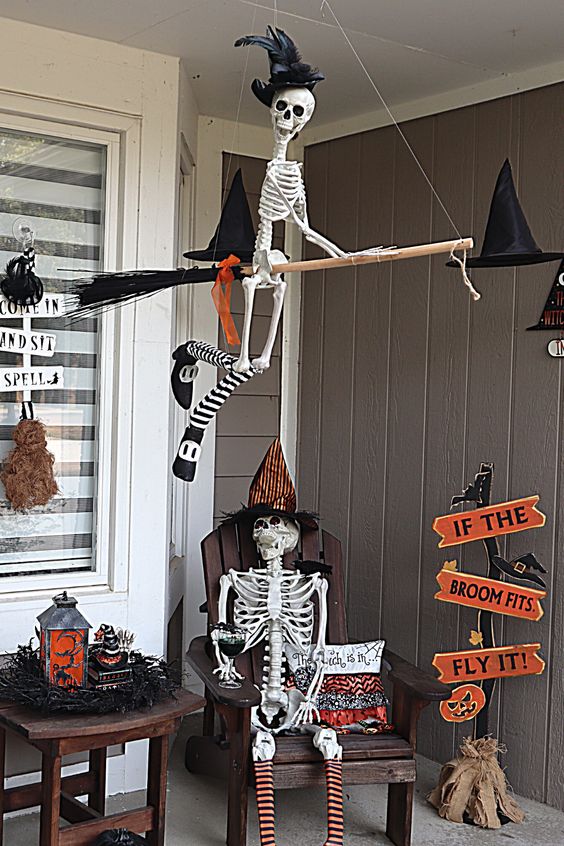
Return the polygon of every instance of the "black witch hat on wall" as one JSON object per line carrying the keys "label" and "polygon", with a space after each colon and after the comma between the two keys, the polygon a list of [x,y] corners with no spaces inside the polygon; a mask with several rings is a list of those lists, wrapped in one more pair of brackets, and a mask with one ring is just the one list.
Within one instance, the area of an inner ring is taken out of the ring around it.
{"label": "black witch hat on wall", "polygon": [[[77,303],[70,311],[77,319],[151,295],[178,285],[216,281],[220,269],[214,264],[208,268],[180,268],[173,270],[139,270],[97,274],[75,282],[70,293],[76,296]],[[216,230],[206,250],[190,251],[184,254],[187,258],[209,262],[220,262],[233,255],[240,259],[240,264],[230,267],[235,278],[239,278],[241,265],[251,263],[255,241],[255,234],[240,168],[235,174]]]}
{"label": "black witch hat on wall", "polygon": [[[506,159],[498,176],[494,190],[484,237],[483,247],[480,256],[468,258],[465,266],[469,268],[495,268],[524,266],[564,259],[564,252],[543,252],[534,239],[520,204],[513,180],[510,162]],[[449,261],[447,266],[458,267],[457,263]]]}
{"label": "black witch hat on wall", "polygon": [[232,254],[236,255],[242,264],[250,264],[252,261],[256,237],[244,185],[240,167],[235,174],[217,228],[206,249],[189,251],[184,253],[184,257],[197,261],[216,262],[225,260]]}

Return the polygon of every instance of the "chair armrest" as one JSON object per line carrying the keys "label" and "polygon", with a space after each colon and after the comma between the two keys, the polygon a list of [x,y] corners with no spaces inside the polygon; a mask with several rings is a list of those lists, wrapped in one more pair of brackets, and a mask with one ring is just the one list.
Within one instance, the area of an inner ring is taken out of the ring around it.
{"label": "chair armrest", "polygon": [[451,695],[451,689],[428,673],[422,670],[385,648],[383,658],[390,667],[388,671],[388,677],[392,682],[404,688],[408,696],[429,702],[449,699]]}
{"label": "chair armrest", "polygon": [[209,638],[205,636],[200,636],[192,640],[187,653],[187,660],[204,684],[209,695],[216,701],[222,704],[242,709],[250,708],[260,704],[261,698],[258,688],[250,681],[246,679],[242,682],[242,687],[235,689],[229,689],[220,687],[217,675],[212,672],[215,668],[213,660],[208,653]]}

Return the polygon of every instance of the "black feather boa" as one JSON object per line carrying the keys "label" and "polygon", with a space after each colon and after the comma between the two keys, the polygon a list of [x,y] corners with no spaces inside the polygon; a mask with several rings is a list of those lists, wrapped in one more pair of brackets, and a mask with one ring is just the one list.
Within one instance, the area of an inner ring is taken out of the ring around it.
{"label": "black feather boa", "polygon": [[148,841],[136,834],[132,833],[125,829],[114,829],[102,833],[94,842],[92,846],[141,846]]}
{"label": "black feather boa", "polygon": [[131,681],[112,689],[79,688],[69,689],[49,684],[42,671],[38,651],[31,644],[19,646],[15,654],[10,656],[0,671],[0,698],[47,713],[69,713],[102,714],[114,712],[127,712],[140,709],[149,709],[160,702],[171,697],[180,686],[180,677],[163,660],[134,651],[130,652]]}
{"label": "black feather boa", "polygon": [[32,266],[26,255],[21,255],[10,260],[5,268],[6,275],[0,282],[0,290],[8,300],[22,306],[38,304],[42,299],[44,291],[42,282],[35,274]]}

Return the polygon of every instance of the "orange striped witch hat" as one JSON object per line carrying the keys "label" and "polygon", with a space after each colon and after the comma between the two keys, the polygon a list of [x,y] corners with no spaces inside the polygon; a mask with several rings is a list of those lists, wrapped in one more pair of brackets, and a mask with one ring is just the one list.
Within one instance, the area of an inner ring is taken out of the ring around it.
{"label": "orange striped witch hat", "polygon": [[317,526],[316,515],[309,512],[297,511],[297,501],[295,488],[287,466],[280,441],[278,436],[270,446],[257,471],[250,486],[247,507],[226,516],[228,521],[240,521],[244,519],[255,519],[260,516],[271,515],[278,515],[293,519],[300,523],[313,527]]}

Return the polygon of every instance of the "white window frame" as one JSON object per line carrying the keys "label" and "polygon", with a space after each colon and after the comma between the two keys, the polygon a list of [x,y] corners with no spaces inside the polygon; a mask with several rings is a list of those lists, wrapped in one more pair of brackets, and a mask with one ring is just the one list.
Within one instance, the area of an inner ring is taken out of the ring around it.
{"label": "white window frame", "polygon": [[[178,199],[179,203],[177,240],[178,246],[178,267],[187,262],[182,253],[192,249],[194,241],[195,211],[195,164],[194,159],[183,136],[181,136],[178,177],[179,181]],[[169,561],[174,564],[185,558],[186,536],[187,483],[177,479],[173,475],[169,516],[171,527],[171,534],[169,552]],[[173,350],[182,342],[189,339],[189,322],[191,285],[177,286],[174,297],[173,342]],[[174,401],[171,414],[171,429],[173,433],[171,444],[171,463],[174,459],[179,442],[188,423],[189,414]],[[188,190],[182,189],[182,180],[187,176],[190,181]]]}
{"label": "white window frame", "polygon": [[[98,376],[98,430],[97,488],[94,502],[93,569],[77,573],[71,571],[13,577],[7,576],[0,579],[0,596],[26,599],[44,594],[50,596],[59,588],[82,588],[81,593],[126,592],[128,585],[130,491],[130,439],[134,316],[132,308],[125,313],[110,311],[99,319]],[[22,132],[29,132],[68,140],[85,141],[106,147],[103,270],[113,269],[124,264],[136,266],[137,222],[132,212],[137,207],[138,191],[140,121],[127,116],[16,95],[0,93],[0,126]],[[31,99],[34,106],[34,117],[29,117]]]}

